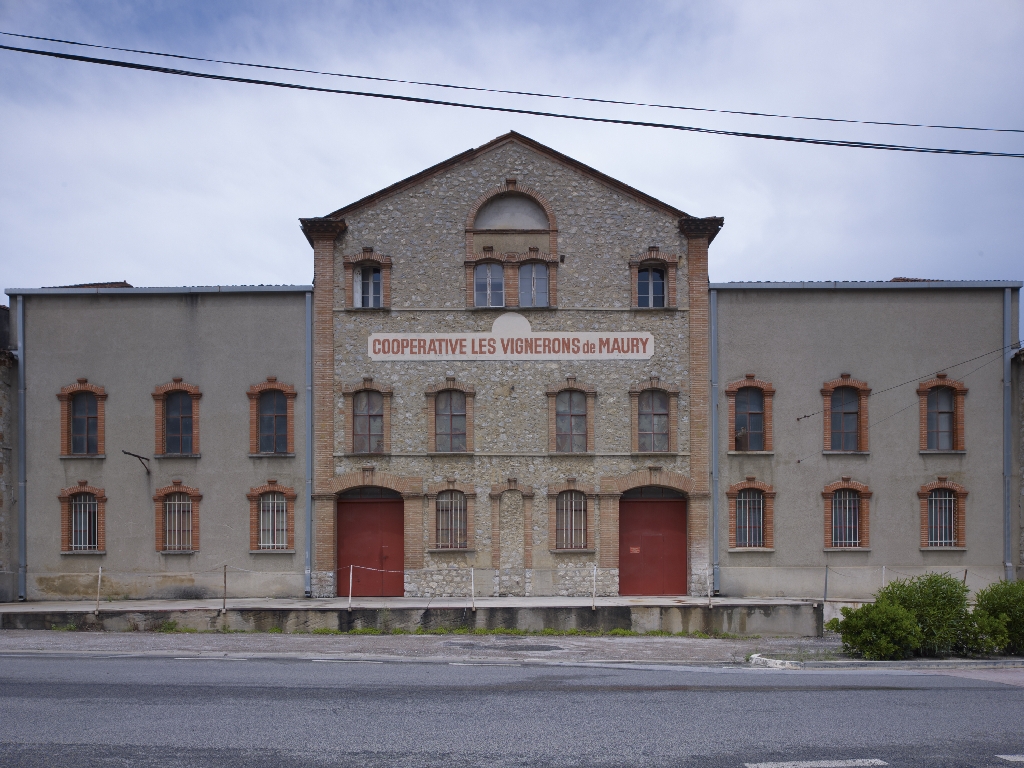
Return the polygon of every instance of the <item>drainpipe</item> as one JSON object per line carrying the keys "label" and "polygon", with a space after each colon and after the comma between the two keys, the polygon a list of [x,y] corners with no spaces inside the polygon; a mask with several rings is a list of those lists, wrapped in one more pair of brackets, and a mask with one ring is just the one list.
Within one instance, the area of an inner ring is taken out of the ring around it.
{"label": "drainpipe", "polygon": [[718,353],[717,290],[710,290],[710,357],[711,379],[711,475],[712,513],[713,590],[717,594],[720,588],[719,548],[719,495],[718,491],[719,477],[719,441]]}
{"label": "drainpipe", "polygon": [[1011,334],[1012,289],[1006,287],[1004,291],[1003,314],[1003,465],[1004,557],[1005,580],[1013,581],[1015,577],[1012,553],[1011,480],[1013,475],[1012,460],[1012,392],[1011,363],[1013,352]]}
{"label": "drainpipe", "polygon": [[18,397],[18,514],[19,540],[18,601],[25,601],[27,597],[27,501],[26,497],[27,483],[26,450],[26,394],[25,371],[25,325],[24,296],[17,295],[17,329],[18,347],[17,351],[18,371],[17,375]]}
{"label": "drainpipe", "polygon": [[306,443],[306,506],[305,589],[305,597],[311,597],[311,561],[313,530],[312,517],[313,491],[313,399],[312,395],[313,369],[312,334],[312,292],[305,292],[305,317],[306,409],[305,429]]}

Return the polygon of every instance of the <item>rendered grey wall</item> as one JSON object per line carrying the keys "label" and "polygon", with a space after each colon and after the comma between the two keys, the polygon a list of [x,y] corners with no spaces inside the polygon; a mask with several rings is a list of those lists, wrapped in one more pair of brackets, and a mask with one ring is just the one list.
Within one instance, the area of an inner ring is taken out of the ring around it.
{"label": "rendered grey wall", "polygon": [[18,540],[17,471],[16,436],[17,430],[17,372],[15,358],[7,351],[0,347],[0,602],[14,601],[17,597]]}
{"label": "rendered grey wall", "polygon": [[[728,595],[823,596],[826,563],[830,567],[828,597],[868,597],[882,585],[882,565],[889,580],[931,570],[948,571],[962,578],[965,570],[972,591],[1002,577],[1003,525],[1002,466],[1002,344],[1003,290],[742,290],[718,290],[720,412],[719,481],[721,592]],[[943,371],[969,388],[965,403],[965,454],[920,454],[917,384]],[[870,455],[823,455],[822,386],[843,373],[864,381],[874,390],[868,401]],[[774,455],[729,455],[726,386],[750,373],[774,385]],[[774,507],[774,552],[728,552],[728,487],[751,475],[772,485],[777,494]],[[825,551],[822,488],[846,475],[870,487],[870,551]],[[922,551],[919,546],[920,516],[918,489],[941,475],[966,487],[966,551]],[[1015,509],[1013,541],[1019,540],[1019,511]],[[1015,478],[1012,497],[1019,500],[1020,478]],[[1013,339],[1018,338],[1015,290]]]}
{"label": "rendered grey wall", "polygon": [[[95,595],[97,567],[104,566],[104,595],[138,597],[220,596],[224,564],[229,564],[229,596],[301,596],[304,591],[305,440],[304,293],[272,293],[58,296],[26,295],[26,332],[28,439],[28,599],[62,599]],[[200,458],[153,458],[148,476],[138,459],[121,454],[122,449],[152,458],[155,438],[153,389],[177,376],[200,388]],[[250,458],[248,388],[269,376],[297,387],[294,458]],[[60,458],[60,391],[83,376],[107,392],[105,458]],[[249,505],[245,493],[270,479],[296,490],[295,554],[250,554]],[[81,480],[106,491],[106,555],[61,554],[59,492]],[[200,506],[200,549],[195,555],[166,555],[155,551],[154,491],[177,480],[203,494]]]}

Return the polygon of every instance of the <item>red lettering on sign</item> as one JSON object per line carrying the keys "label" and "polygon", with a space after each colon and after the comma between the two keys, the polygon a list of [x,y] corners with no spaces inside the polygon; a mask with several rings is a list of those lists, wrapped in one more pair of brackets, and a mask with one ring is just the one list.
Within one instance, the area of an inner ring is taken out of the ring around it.
{"label": "red lettering on sign", "polygon": [[372,354],[381,354],[381,339],[372,339]]}
{"label": "red lettering on sign", "polygon": [[642,338],[639,340],[642,346],[643,352],[646,353],[647,344],[649,340],[650,339],[644,338]]}
{"label": "red lettering on sign", "polygon": [[598,352],[600,353],[609,352],[609,340],[604,337],[600,337],[598,343]]}
{"label": "red lettering on sign", "polygon": [[573,354],[579,354],[580,350],[580,341],[578,337],[572,337],[572,344],[571,349]]}

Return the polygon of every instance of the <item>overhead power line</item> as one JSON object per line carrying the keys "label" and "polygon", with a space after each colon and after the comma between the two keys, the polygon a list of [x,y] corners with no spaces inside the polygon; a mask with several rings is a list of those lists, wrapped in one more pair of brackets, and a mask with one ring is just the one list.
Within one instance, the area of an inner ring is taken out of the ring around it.
{"label": "overhead power line", "polygon": [[738,137],[812,145],[932,154],[1024,159],[1024,154],[974,150],[927,147],[870,142],[824,139],[723,130],[673,124],[548,112],[536,110],[446,101],[413,96],[337,89],[275,81],[270,81],[168,68],[118,60],[96,58],[56,52],[0,45],[0,49],[66,60],[195,78],[265,86],[286,89],[354,96],[432,105],[608,124],[665,129],[711,135]]}
{"label": "overhead power line", "polygon": [[382,82],[500,94],[576,101],[623,106],[630,106],[747,116],[836,123],[986,132],[1024,133],[1024,129],[980,127],[968,126],[851,119],[780,114],[751,111],[733,110],[639,102],[500,89],[344,73],[198,57],[186,55],[110,46],[9,32],[0,30],[0,35],[85,47],[202,62],[307,74]]}

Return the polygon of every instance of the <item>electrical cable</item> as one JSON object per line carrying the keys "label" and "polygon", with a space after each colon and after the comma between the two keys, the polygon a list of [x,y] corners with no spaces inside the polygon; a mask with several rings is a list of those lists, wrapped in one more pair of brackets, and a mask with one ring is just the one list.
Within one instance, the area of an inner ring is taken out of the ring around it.
{"label": "electrical cable", "polygon": [[587,116],[505,107],[454,102],[402,95],[355,91],[222,75],[175,69],[124,61],[81,56],[70,54],[0,45],[0,49],[66,60],[209,80],[267,86],[285,89],[365,97],[413,103],[452,107],[607,124],[665,129],[703,134],[746,138],[825,146],[931,154],[1024,159],[1024,154],[928,147],[842,140],[819,139],[716,129],[642,121]]}
{"label": "electrical cable", "polygon": [[903,122],[863,120],[782,114],[625,101],[592,97],[570,96],[527,91],[510,90],[353,74],[348,74],[299,68],[216,59],[95,44],[9,32],[0,30],[0,35],[85,47],[194,61],[343,78],[500,94],[575,101],[623,106],[630,106],[759,117],[851,124],[988,132],[1024,133],[1024,129],[979,127],[954,125],[907,123]]}

